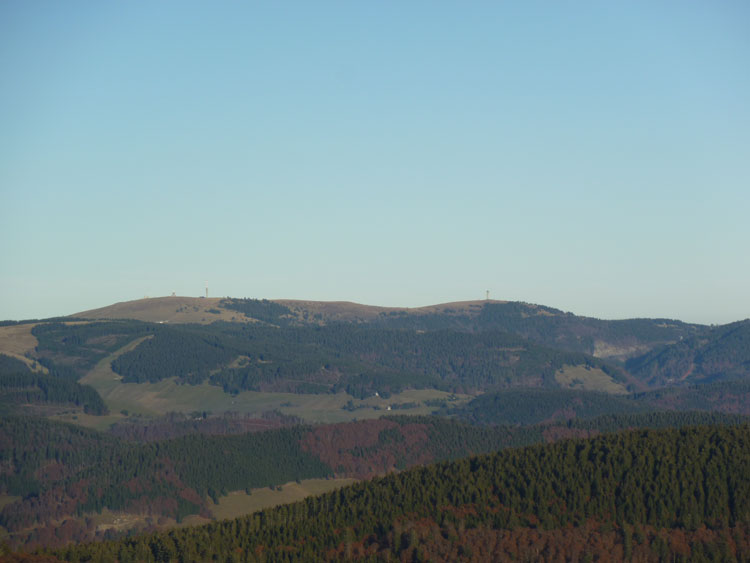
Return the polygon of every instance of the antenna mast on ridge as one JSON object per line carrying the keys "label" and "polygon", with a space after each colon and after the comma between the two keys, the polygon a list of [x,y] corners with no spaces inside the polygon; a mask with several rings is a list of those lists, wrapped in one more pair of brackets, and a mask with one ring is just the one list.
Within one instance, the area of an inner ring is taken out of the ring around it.
{"label": "antenna mast on ridge", "polygon": [[486,290],[486,300],[489,300],[489,290]]}
{"label": "antenna mast on ridge", "polygon": [[208,283],[206,280],[205,285],[205,297],[208,298]]}

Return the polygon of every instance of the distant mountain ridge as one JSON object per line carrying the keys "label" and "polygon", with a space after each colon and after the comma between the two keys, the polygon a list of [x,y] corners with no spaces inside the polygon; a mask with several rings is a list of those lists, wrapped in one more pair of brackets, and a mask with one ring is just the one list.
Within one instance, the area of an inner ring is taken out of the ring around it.
{"label": "distant mountain ridge", "polygon": [[211,323],[217,321],[252,323],[258,322],[276,326],[312,326],[339,323],[367,324],[387,328],[399,328],[428,331],[437,330],[454,330],[472,332],[499,330],[516,333],[538,344],[565,350],[584,353],[598,357],[622,360],[642,355],[656,347],[674,343],[703,333],[709,327],[667,319],[603,320],[579,316],[550,307],[526,303],[489,300],[448,303],[416,308],[380,307],[347,302],[329,302],[219,298],[162,297],[118,303],[111,306],[74,314],[79,318],[104,319],[130,319],[163,323]]}
{"label": "distant mountain ridge", "polygon": [[[114,414],[124,409],[116,395],[131,393],[123,385],[172,381],[174,385],[187,384],[198,393],[220,389],[232,399],[242,392],[287,393],[310,395],[346,393],[357,402],[373,396],[385,397],[411,390],[435,390],[443,393],[474,394],[517,388],[602,392],[614,395],[648,391],[663,386],[684,388],[714,382],[750,381],[750,320],[715,328],[663,319],[599,320],[535,304],[486,300],[449,303],[413,309],[365,306],[356,303],[216,298],[164,297],[127,302],[76,314],[70,322],[44,321],[0,327],[0,352],[47,372],[54,370],[58,381],[39,374],[18,376],[19,367],[6,371],[2,404],[17,412],[26,401],[39,405],[83,405],[87,413],[102,413],[108,410],[84,384],[91,385],[110,402]],[[743,387],[712,390],[709,403],[699,390],[661,395],[657,400],[665,409],[682,405],[745,413],[739,406],[746,395]],[[560,414],[597,409],[630,412],[629,403],[588,394],[576,408],[561,406],[568,394],[557,397]],[[127,396],[125,409],[149,405],[146,394]],[[486,397],[476,403],[483,412],[489,404]],[[187,405],[201,402],[187,398]]]}
{"label": "distant mountain ridge", "polygon": [[[714,328],[665,319],[633,319],[613,321],[583,317],[542,305],[488,300],[450,303],[412,309],[365,306],[356,303],[216,298],[164,297],[127,302],[76,314],[69,323],[40,321],[24,326],[0,326],[0,351],[33,363],[43,361],[46,369],[67,370],[72,381],[94,384],[101,393],[109,393],[116,380],[123,384],[157,383],[166,379],[193,387],[208,383],[232,396],[247,391],[304,394],[335,394],[343,391],[358,401],[377,394],[384,397],[410,390],[435,390],[447,393],[472,394],[518,387],[598,391],[611,394],[642,392],[662,386],[684,386],[715,381],[750,379],[750,320]],[[740,401],[744,391],[731,390],[712,399],[716,405]],[[37,389],[47,381],[29,379],[22,397],[43,397]],[[25,329],[25,349],[4,347],[3,333],[18,340]],[[670,396],[666,402],[695,400]]]}
{"label": "distant mountain ridge", "polygon": [[622,394],[628,381],[622,369],[585,354],[541,346],[510,332],[494,330],[480,332],[450,331],[418,331],[338,322],[327,326],[269,326],[262,324],[217,323],[210,325],[164,325],[123,320],[75,324],[49,323],[35,326],[31,333],[37,338],[36,355],[47,362],[64,365],[84,378],[103,358],[133,342],[134,347],[120,354],[110,362],[113,373],[121,376],[123,383],[152,383],[171,378],[194,386],[208,382],[231,394],[247,391],[328,394],[342,391],[361,399],[376,394],[385,396],[408,389],[436,389],[448,392],[480,392],[488,388],[515,386],[568,386],[564,377],[572,367],[579,369],[569,379],[594,379]]}

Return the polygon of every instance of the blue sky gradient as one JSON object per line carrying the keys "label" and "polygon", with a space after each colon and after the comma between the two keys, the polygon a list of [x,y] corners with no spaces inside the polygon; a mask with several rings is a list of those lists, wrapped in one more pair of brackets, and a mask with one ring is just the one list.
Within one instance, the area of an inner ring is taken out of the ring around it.
{"label": "blue sky gradient", "polygon": [[718,324],[750,317],[750,7],[747,2],[249,2],[6,2],[0,3],[0,319],[64,315],[146,295],[200,295],[207,279],[212,296],[346,300],[378,305],[413,306],[485,297],[533,302],[600,318],[663,317]]}

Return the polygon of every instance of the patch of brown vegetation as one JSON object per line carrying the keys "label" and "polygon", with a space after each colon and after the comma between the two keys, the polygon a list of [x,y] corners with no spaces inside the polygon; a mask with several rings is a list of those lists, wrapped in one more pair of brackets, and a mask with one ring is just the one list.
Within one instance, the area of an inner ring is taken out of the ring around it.
{"label": "patch of brown vegetation", "polygon": [[220,305],[224,298],[200,298],[177,296],[147,298],[117,303],[109,306],[77,313],[72,316],[90,319],[131,319],[159,323],[209,323],[219,320],[241,322],[254,322],[242,313],[225,309]]}
{"label": "patch of brown vegetation", "polygon": [[569,561],[629,561],[656,562],[681,558],[688,560],[705,557],[706,552],[714,552],[718,560],[743,560],[750,549],[750,528],[746,525],[729,528],[710,529],[703,527],[696,530],[674,529],[658,529],[650,526],[626,525],[623,529],[616,525],[589,520],[580,526],[569,525],[561,528],[543,529],[536,527],[520,527],[512,530],[483,527],[470,527],[462,520],[455,522],[447,521],[442,526],[429,519],[422,518],[395,524],[386,537],[370,537],[358,542],[344,542],[327,554],[329,559],[374,557],[391,555],[396,552],[396,561],[475,561],[479,562],[510,561],[535,561],[546,562]]}
{"label": "patch of brown vegetation", "polygon": [[[394,470],[400,461],[408,466],[430,463],[435,457],[429,452],[427,428],[422,424],[409,424],[401,425],[385,419],[374,419],[365,421],[327,425],[315,428],[306,434],[301,441],[301,445],[304,450],[314,454],[335,470],[337,475],[362,479],[366,479]],[[402,438],[398,440],[380,444],[380,435],[383,430],[397,431]]]}

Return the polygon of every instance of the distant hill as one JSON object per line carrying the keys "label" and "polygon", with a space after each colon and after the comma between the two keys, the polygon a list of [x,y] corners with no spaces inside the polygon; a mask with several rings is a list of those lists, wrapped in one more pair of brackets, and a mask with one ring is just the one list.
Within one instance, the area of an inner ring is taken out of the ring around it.
{"label": "distant hill", "polygon": [[366,324],[380,327],[431,331],[438,330],[453,330],[469,332],[501,330],[515,333],[541,345],[612,359],[625,359],[644,354],[656,347],[701,334],[708,327],[665,319],[603,320],[579,316],[541,305],[493,300],[456,302],[416,308],[379,307],[347,302],[323,302],[296,300],[221,299],[217,298],[161,297],[120,303],[104,308],[76,313],[76,317],[96,319],[129,319],[166,323],[210,323],[216,321],[243,322],[259,322],[276,326],[320,326],[335,323]]}
{"label": "distant hill", "polygon": [[[468,301],[414,308],[373,306],[343,301],[318,301],[283,299],[277,300],[222,298],[201,298],[178,296],[141,298],[74,314],[73,317],[95,319],[129,319],[153,322],[170,322],[177,323],[210,322],[221,320],[237,322],[259,320],[283,322],[282,317],[299,325],[310,324],[329,324],[335,322],[352,322],[356,323],[376,321],[388,315],[413,315],[422,316],[438,314],[475,316],[486,301]],[[280,306],[270,317],[268,309],[269,304]]]}
{"label": "distant hill", "polygon": [[[69,322],[38,321],[0,327],[0,351],[26,363],[32,370],[63,372],[96,388],[114,414],[139,408],[150,414],[165,414],[169,408],[189,412],[169,401],[150,403],[148,386],[160,383],[192,387],[180,404],[200,405],[202,396],[223,390],[229,408],[239,393],[345,394],[358,401],[378,394],[382,399],[409,390],[427,390],[458,394],[477,394],[519,387],[599,391],[611,394],[646,391],[658,387],[744,378],[748,372],[748,322],[713,328],[662,319],[603,320],[581,317],[542,305],[496,301],[467,301],[410,309],[366,306],[352,303],[216,298],[164,297],[127,302],[76,314]],[[29,393],[40,385],[27,377]],[[714,407],[723,409],[726,405],[717,397]],[[741,395],[727,395],[727,403],[737,400]],[[142,388],[125,387],[138,383]]]}
{"label": "distant hill", "polygon": [[690,383],[705,383],[738,379],[750,380],[750,319],[702,331],[697,334],[670,345],[661,346],[641,356],[633,358],[626,363],[627,369],[640,380],[653,387]]}
{"label": "distant hill", "polygon": [[129,319],[157,323],[210,323],[218,320],[238,322],[253,322],[241,313],[228,310],[222,306],[223,298],[199,298],[179,296],[147,298],[117,303],[106,307],[84,311],[71,316],[78,318],[95,319]]}
{"label": "distant hill", "polygon": [[532,341],[545,346],[579,352],[610,359],[623,359],[644,353],[658,345],[675,342],[688,336],[701,333],[706,327],[665,319],[646,319],[604,320],[579,316],[549,307],[519,302],[488,302],[475,302],[469,310],[447,307],[439,312],[435,311],[412,314],[394,312],[380,316],[377,322],[384,326],[427,330],[450,329],[479,331],[492,330],[502,330],[518,334]]}
{"label": "distant hill", "polygon": [[[274,316],[265,316],[261,320],[274,324],[328,324],[332,322],[364,323],[381,327],[430,331],[439,330],[452,330],[474,332],[501,330],[514,333],[541,345],[612,359],[624,359],[642,354],[657,346],[675,342],[690,336],[702,333],[707,327],[666,319],[603,320],[579,316],[549,307],[525,303],[486,300],[449,303],[413,309],[374,307],[342,302],[328,303],[298,301],[276,301],[278,305],[284,306],[287,310],[277,309]],[[249,317],[259,318],[260,301],[227,299],[221,305],[229,309],[244,313]]]}

